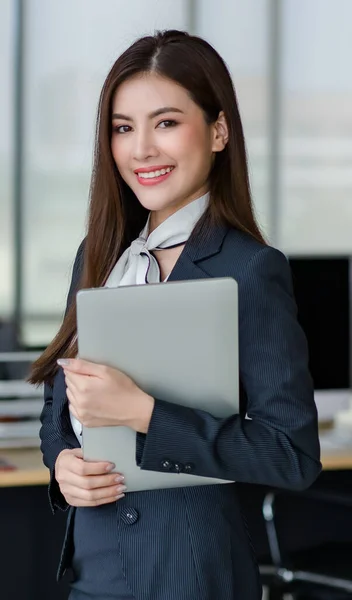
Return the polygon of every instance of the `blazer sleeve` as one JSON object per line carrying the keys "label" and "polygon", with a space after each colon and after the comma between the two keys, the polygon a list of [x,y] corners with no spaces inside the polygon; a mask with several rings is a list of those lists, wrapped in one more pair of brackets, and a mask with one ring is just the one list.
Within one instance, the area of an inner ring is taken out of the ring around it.
{"label": "blazer sleeve", "polygon": [[264,247],[251,258],[239,283],[239,367],[241,384],[247,397],[247,418],[235,414],[227,418],[217,418],[207,412],[156,399],[147,434],[137,433],[136,454],[137,463],[142,469],[160,471],[186,472],[198,475],[296,490],[305,489],[311,485],[321,471],[317,415],[312,381],[308,368],[308,351],[305,337],[296,317],[296,306],[293,295],[291,273],[287,260],[281,252],[270,247]]}
{"label": "blazer sleeve", "polygon": [[[60,436],[53,422],[53,388],[49,383],[45,382],[44,387],[44,404],[40,418],[41,423],[40,434],[40,438],[41,442],[40,446],[43,456],[43,461],[50,471],[50,479],[48,493],[50,506],[53,513],[58,509],[67,510],[68,505],[60,490],[59,486],[55,478],[55,466],[56,460],[61,451],[65,449],[70,449],[80,446],[72,431],[71,441]],[[81,269],[81,263],[83,255],[84,240],[78,250],[73,267],[72,278],[68,295],[65,315],[74,299],[78,285]]]}
{"label": "blazer sleeve", "polygon": [[73,440],[71,444],[59,435],[53,425],[52,409],[53,395],[53,388],[49,384],[45,383],[44,388],[44,406],[40,418],[41,422],[40,437],[41,441],[40,448],[43,455],[43,461],[50,471],[50,476],[48,492],[50,508],[54,514],[58,509],[63,510],[67,510],[69,506],[60,490],[58,483],[55,477],[55,466],[56,460],[61,451],[65,449],[71,449],[80,445]]}

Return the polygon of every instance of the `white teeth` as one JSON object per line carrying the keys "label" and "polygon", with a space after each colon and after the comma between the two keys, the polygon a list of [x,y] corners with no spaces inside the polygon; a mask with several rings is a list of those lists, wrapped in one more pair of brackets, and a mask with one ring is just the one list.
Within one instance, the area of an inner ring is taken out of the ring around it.
{"label": "white teeth", "polygon": [[138,177],[147,179],[148,178],[160,177],[160,176],[170,172],[172,171],[174,167],[168,167],[165,169],[157,170],[153,172],[139,173],[138,172]]}

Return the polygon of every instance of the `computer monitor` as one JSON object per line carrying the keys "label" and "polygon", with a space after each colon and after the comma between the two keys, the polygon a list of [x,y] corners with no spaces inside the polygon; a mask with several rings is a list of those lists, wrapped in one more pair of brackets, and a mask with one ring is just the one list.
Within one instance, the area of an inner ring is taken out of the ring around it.
{"label": "computer monitor", "polygon": [[351,366],[351,351],[350,347],[351,331],[351,317],[350,313],[351,295],[351,265],[350,258],[345,256],[331,257],[301,257],[289,257],[293,280],[294,291],[298,309],[298,319],[306,335],[308,342],[310,361],[310,368],[314,383],[316,400],[320,419],[331,418],[337,410],[348,408],[350,400]]}

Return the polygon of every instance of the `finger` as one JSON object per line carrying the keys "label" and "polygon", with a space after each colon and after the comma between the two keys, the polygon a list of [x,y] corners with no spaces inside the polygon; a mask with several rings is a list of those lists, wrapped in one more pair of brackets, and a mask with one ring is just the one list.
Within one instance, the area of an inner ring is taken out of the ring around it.
{"label": "finger", "polygon": [[101,379],[95,377],[74,373],[69,373],[65,371],[65,382],[68,388],[75,394],[81,394],[85,395],[87,393],[97,392],[97,386],[99,386]]}
{"label": "finger", "polygon": [[70,388],[67,387],[66,390],[66,395],[70,403],[74,405],[75,403],[75,396],[73,392]]}
{"label": "finger", "polygon": [[69,410],[72,415],[79,421],[80,420],[79,417],[78,413],[71,401],[69,403]]}
{"label": "finger", "polygon": [[[80,395],[85,395],[86,391],[88,391],[87,381],[81,376],[69,377],[68,375],[65,376],[66,390],[70,390],[74,397],[79,398]],[[89,390],[93,386],[91,385],[93,380],[89,378]]]}
{"label": "finger", "polygon": [[74,373],[79,373],[83,375],[101,377],[102,371],[106,369],[105,365],[100,365],[92,362],[81,359],[68,359],[58,359],[57,362],[66,372],[70,371]]}
{"label": "finger", "polygon": [[75,457],[83,459],[83,451],[81,447],[78,448],[66,449],[61,452],[62,455],[75,456]]}
{"label": "finger", "polygon": [[[83,449],[81,448],[75,448],[71,450],[69,450],[75,457],[83,459]],[[109,463],[112,464],[114,463]]]}
{"label": "finger", "polygon": [[120,476],[121,482],[124,481],[124,475],[116,471],[116,467],[114,463],[107,461],[95,461],[87,462],[83,460],[83,453],[82,448],[75,448],[73,449],[66,449],[61,452],[55,466],[57,479],[63,480],[67,479],[67,473],[74,473],[83,476],[91,475],[96,476],[114,472],[112,476],[116,477]]}
{"label": "finger", "polygon": [[69,505],[76,507],[93,507],[102,505],[115,502],[119,500],[125,496],[123,495],[115,497],[115,496],[98,501],[86,501],[77,499],[69,496],[65,496],[65,498]]}
{"label": "finger", "polygon": [[[85,461],[77,457],[77,460],[72,461],[72,467],[70,470],[79,475],[101,475],[111,471],[117,467],[114,464],[108,461]],[[116,477],[119,475],[123,478],[123,474],[117,471],[114,471]]]}
{"label": "finger", "polygon": [[66,484],[83,489],[90,490],[114,486],[120,488],[117,492],[122,492],[126,490],[123,477],[115,474],[98,475],[88,476],[83,476],[67,471],[58,478],[59,482],[63,484]]}
{"label": "finger", "polygon": [[65,496],[67,495],[77,499],[95,503],[99,502],[104,499],[113,497],[116,498],[124,493],[120,489],[115,486],[110,486],[96,489],[92,490],[88,490],[73,486],[69,484],[66,484],[59,488]]}
{"label": "finger", "polygon": [[66,395],[69,402],[69,411],[80,421],[77,410],[76,405],[77,404],[75,394],[68,388],[66,388]]}
{"label": "finger", "polygon": [[65,378],[66,386],[70,387],[72,389],[77,389],[77,388],[79,384],[79,380],[80,376],[76,374],[65,370]]}
{"label": "finger", "polygon": [[81,447],[70,449],[65,449],[60,452],[55,463],[55,471],[63,465],[71,464],[78,459],[83,459],[83,451]]}

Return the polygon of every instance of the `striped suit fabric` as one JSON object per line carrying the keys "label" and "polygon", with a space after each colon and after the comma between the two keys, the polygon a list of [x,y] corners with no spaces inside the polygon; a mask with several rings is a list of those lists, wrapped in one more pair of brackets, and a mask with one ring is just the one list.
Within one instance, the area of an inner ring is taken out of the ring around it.
{"label": "striped suit fabric", "polygon": [[[148,433],[136,435],[136,460],[141,469],[174,472],[192,470],[193,474],[289,489],[300,490],[310,486],[321,470],[316,407],[314,403],[312,379],[309,374],[307,344],[297,319],[289,264],[282,253],[237,230],[223,226],[214,226],[209,236],[201,239],[191,237],[170,275],[169,281],[218,277],[233,277],[238,282],[239,298],[240,414],[219,420],[204,411],[195,410],[157,398]],[[88,585],[92,598],[132,598],[139,600],[261,600],[261,588],[258,568],[237,497],[236,483],[130,493],[115,504],[94,509],[69,509],[66,534],[57,577],[72,566],[76,577],[75,587],[83,594]],[[60,368],[52,386],[45,384],[45,400],[42,413],[41,446],[45,463],[51,471],[49,498],[53,512],[69,508],[55,479],[55,461],[61,450],[79,446],[70,424],[63,372]],[[86,544],[92,549],[102,543],[105,530],[107,549],[114,542],[111,552],[97,552],[86,561],[95,559],[96,580],[87,583],[83,546],[79,541],[84,528]],[[82,266],[84,242],[77,253],[67,305],[74,301]],[[73,595],[73,600],[79,600],[91,596]],[[99,583],[100,595],[93,593]]]}

